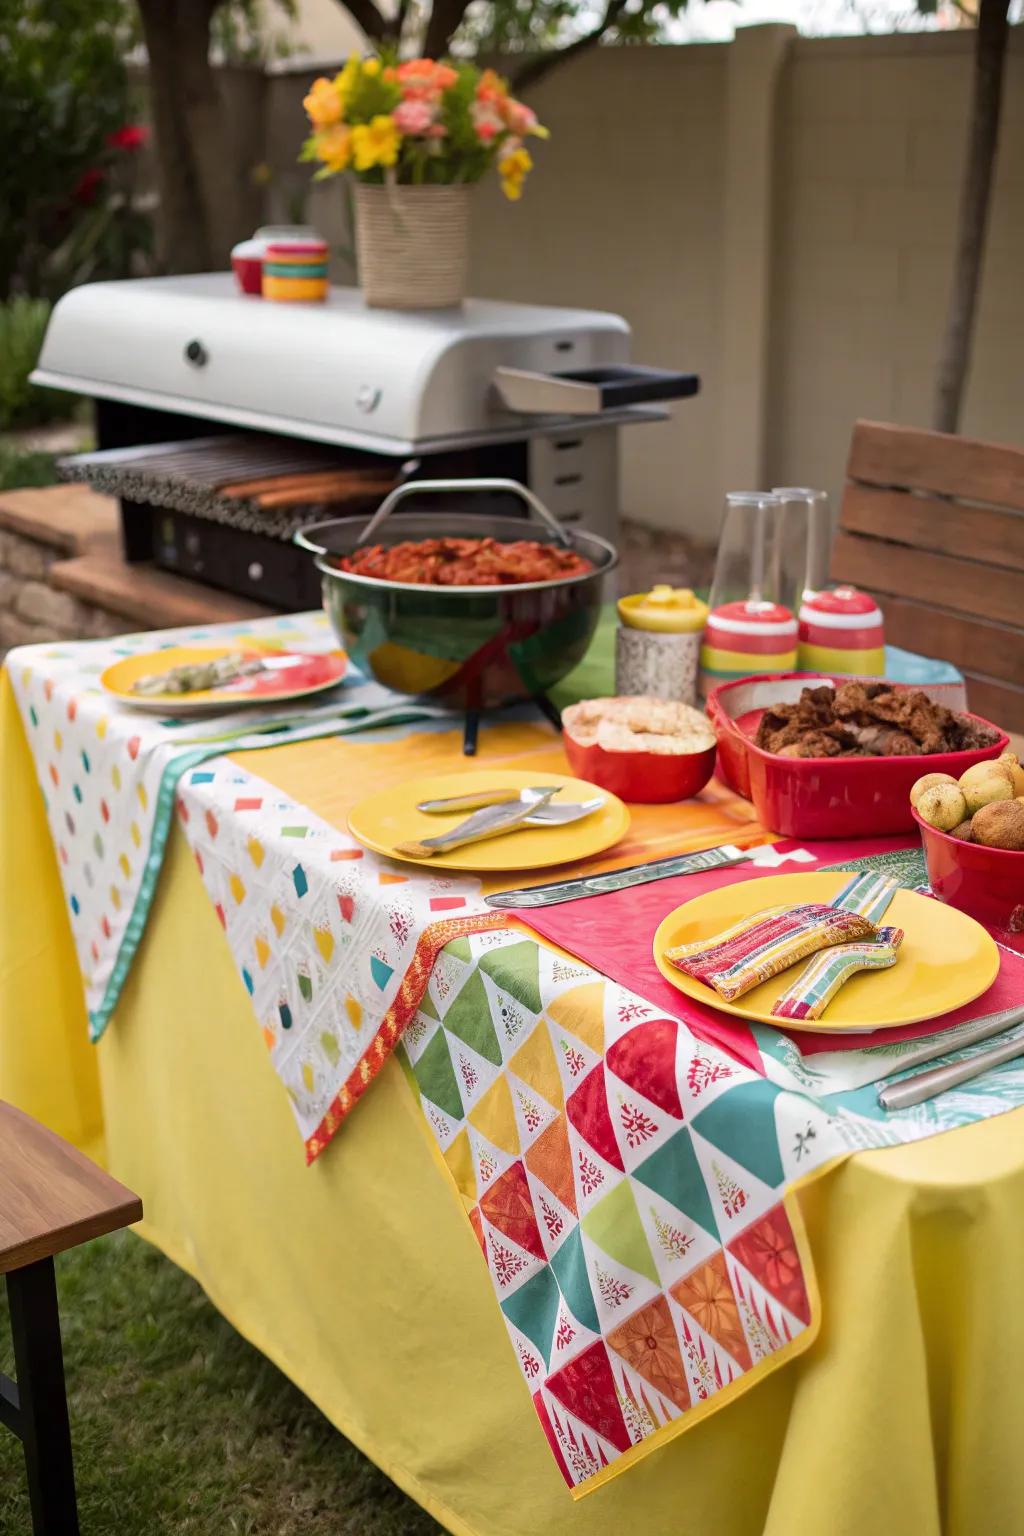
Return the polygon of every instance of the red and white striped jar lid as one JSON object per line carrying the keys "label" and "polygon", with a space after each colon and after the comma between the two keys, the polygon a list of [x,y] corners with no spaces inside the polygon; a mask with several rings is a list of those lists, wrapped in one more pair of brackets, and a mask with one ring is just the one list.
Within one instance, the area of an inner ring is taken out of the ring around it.
{"label": "red and white striped jar lid", "polygon": [[798,624],[790,610],[782,605],[766,602],[749,600],[732,602],[716,607],[709,616],[708,625],[731,635],[775,636],[781,639],[796,633]]}
{"label": "red and white striped jar lid", "polygon": [[871,597],[851,587],[846,586],[815,594],[802,603],[799,613],[801,639],[807,639],[809,631],[829,632],[834,642],[840,643],[845,636],[841,632],[881,631],[884,622],[882,613]]}
{"label": "red and white striped jar lid", "polygon": [[721,650],[740,653],[769,655],[786,654],[796,650],[798,625],[789,608],[773,603],[748,600],[719,605],[709,616],[705,636],[706,645]]}
{"label": "red and white striped jar lid", "polygon": [[267,245],[266,250],[266,257],[270,259],[284,257],[307,256],[323,258],[327,252],[327,242],[322,240],[307,240],[276,241]]}

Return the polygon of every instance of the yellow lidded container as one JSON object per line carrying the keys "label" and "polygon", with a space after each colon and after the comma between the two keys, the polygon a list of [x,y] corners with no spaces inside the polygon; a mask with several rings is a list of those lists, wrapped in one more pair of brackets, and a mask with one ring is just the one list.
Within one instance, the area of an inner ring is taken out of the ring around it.
{"label": "yellow lidded container", "polygon": [[643,695],[692,704],[695,700],[700,645],[709,609],[691,590],[658,583],[650,592],[624,596],[617,603],[620,622],[616,637],[616,692],[620,695]]}
{"label": "yellow lidded container", "polygon": [[694,595],[691,589],[672,587],[666,584],[656,584],[650,592],[630,595],[620,599],[617,604],[620,619],[627,627],[659,633],[692,633],[702,631],[707,620],[708,606]]}

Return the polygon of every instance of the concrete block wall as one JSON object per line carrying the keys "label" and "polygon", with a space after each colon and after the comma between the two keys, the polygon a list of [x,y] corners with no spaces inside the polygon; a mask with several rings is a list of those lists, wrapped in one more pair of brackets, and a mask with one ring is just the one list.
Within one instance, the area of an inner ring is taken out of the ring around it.
{"label": "concrete block wall", "polygon": [[[741,30],[732,44],[599,49],[552,73],[529,97],[553,135],[536,149],[537,169],[520,203],[509,206],[493,184],[478,190],[472,238],[472,290],[480,295],[609,309],[622,313],[633,327],[635,359],[700,372],[703,394],[673,408],[670,422],[623,431],[623,509],[631,519],[713,541],[725,490],[807,482],[839,495],[851,425],[858,415],[926,426],[951,272],[973,48],[971,32],[837,39],[799,39],[791,28],[758,27]],[[1004,124],[976,344],[963,429],[981,437],[1020,443],[1024,427],[1024,29],[1011,30]],[[268,80],[268,156],[276,171],[279,216],[284,188],[294,185],[309,70]],[[309,214],[335,241],[347,244],[342,191],[327,181],[310,197]]]}
{"label": "concrete block wall", "polygon": [[[973,35],[947,34],[793,41],[779,83],[769,422],[767,472],[773,483],[810,482],[839,493],[851,422],[857,415],[929,426],[933,381],[948,300],[968,111]],[[984,438],[1020,443],[1024,432],[1024,90],[1024,38],[1011,34],[1002,136],[973,362],[962,430]]]}

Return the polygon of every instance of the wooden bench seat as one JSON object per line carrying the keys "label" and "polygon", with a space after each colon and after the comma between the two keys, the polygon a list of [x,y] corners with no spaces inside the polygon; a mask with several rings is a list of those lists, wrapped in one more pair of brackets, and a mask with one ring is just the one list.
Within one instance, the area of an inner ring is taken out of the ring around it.
{"label": "wooden bench seat", "polygon": [[142,1216],[141,1200],[73,1147],[16,1108],[0,1102],[0,1271],[6,1278],[17,1380],[0,1375],[0,1421],[23,1441],[35,1536],[77,1536],[78,1524],[53,1255],[136,1221]]}

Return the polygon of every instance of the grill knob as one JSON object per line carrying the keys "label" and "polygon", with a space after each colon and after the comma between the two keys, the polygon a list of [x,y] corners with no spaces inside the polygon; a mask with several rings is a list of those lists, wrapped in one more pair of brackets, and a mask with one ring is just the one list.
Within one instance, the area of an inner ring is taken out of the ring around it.
{"label": "grill knob", "polygon": [[187,343],[184,349],[184,355],[187,361],[195,367],[201,368],[207,363],[209,355],[206,349],[200,340],[194,339]]}
{"label": "grill knob", "polygon": [[252,561],[248,567],[248,575],[250,580],[254,582],[258,582],[263,579],[264,571],[262,564],[257,561]]}

